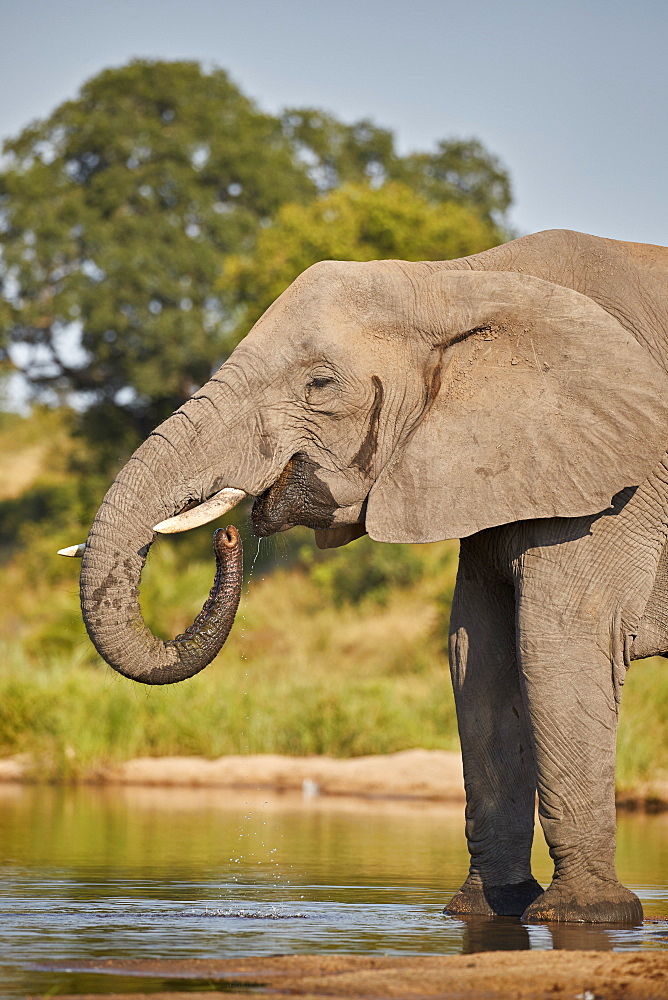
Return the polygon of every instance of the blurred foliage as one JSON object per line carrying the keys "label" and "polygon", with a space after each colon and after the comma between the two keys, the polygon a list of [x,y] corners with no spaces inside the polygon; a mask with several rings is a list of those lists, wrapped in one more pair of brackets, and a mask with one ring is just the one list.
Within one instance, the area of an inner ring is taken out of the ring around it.
{"label": "blurred foliage", "polygon": [[477,213],[483,220],[504,227],[505,216],[512,202],[512,190],[508,174],[498,158],[490,154],[478,140],[467,140],[452,140],[439,142],[435,153],[413,153],[404,158],[399,164],[395,176],[431,202],[440,204],[450,202],[466,205]]}
{"label": "blurred foliage", "polygon": [[[155,426],[202,384],[224,359],[256,315],[303,268],[321,258],[368,259],[376,257],[442,258],[480,250],[506,239],[502,217],[510,202],[509,178],[496,159],[476,141],[444,140],[434,153],[396,154],[393,133],[365,119],[348,125],[317,109],[290,109],[276,117],[260,111],[219,68],[206,73],[196,62],[139,61],[104,71],[83,85],[78,96],[5,143],[0,193],[0,370],[18,366],[39,398],[75,402],[86,413],[79,430],[94,447],[100,463],[112,471]],[[341,185],[354,187],[336,200]],[[292,249],[280,251],[285,236]]]}
{"label": "blurred foliage", "polygon": [[633,662],[626,676],[622,696],[617,744],[616,785],[621,794],[642,791],[651,801],[653,780],[660,780],[665,783],[662,797],[665,801],[665,784],[668,779],[668,679],[665,659],[660,656],[647,660]]}
{"label": "blurred foliage", "polygon": [[327,600],[337,607],[347,604],[355,606],[366,600],[385,607],[393,591],[403,590],[420,581],[424,571],[424,564],[412,545],[385,545],[373,542],[367,535],[355,542],[353,551],[343,547],[321,553],[311,547],[304,547],[300,553],[302,562],[309,568],[311,578],[319,588]]}
{"label": "blurred foliage", "polygon": [[[69,538],[80,533],[83,525],[89,523],[107,486],[107,477],[98,470],[86,444],[73,433],[77,415],[67,408],[36,407],[28,419],[12,413],[0,413],[0,554],[6,559],[21,548],[23,561],[32,565],[36,575],[51,572],[54,541]],[[43,548],[45,532],[48,539],[48,549]],[[46,567],[41,565],[46,557]]]}
{"label": "blurred foliage", "polygon": [[323,193],[347,183],[369,182],[375,185],[381,184],[391,176],[400,161],[394,147],[394,137],[392,132],[376,125],[366,118],[350,125],[340,122],[333,116],[317,109],[287,109],[281,117],[282,127],[319,191]]}
{"label": "blurred foliage", "polygon": [[506,214],[512,202],[512,190],[508,173],[499,160],[477,140],[440,140],[434,153],[416,152],[402,157],[396,153],[393,133],[364,118],[350,126],[317,109],[287,109],[282,116],[283,129],[309,168],[309,175],[323,193],[348,183],[367,183],[376,188],[388,181],[401,181],[432,204],[456,203],[468,206],[485,221],[497,226],[497,236],[506,226]]}

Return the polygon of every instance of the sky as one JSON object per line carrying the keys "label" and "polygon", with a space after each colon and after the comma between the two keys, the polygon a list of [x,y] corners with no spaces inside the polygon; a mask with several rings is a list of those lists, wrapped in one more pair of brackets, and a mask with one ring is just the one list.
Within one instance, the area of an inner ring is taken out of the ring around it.
{"label": "sky", "polygon": [[16,135],[30,120],[44,117],[65,99],[74,97],[83,82],[106,67],[121,65],[132,58],[193,59],[225,68],[243,91],[271,113],[287,105],[320,107],[349,122],[366,116],[395,132],[400,152],[431,149],[440,138],[476,137],[505,164],[512,177],[515,201],[510,220],[520,234],[548,228],[570,228],[618,239],[668,244],[668,202],[665,189],[668,157],[666,40],[668,36],[668,2],[661,0],[465,0],[241,0],[0,0],[0,138]]}

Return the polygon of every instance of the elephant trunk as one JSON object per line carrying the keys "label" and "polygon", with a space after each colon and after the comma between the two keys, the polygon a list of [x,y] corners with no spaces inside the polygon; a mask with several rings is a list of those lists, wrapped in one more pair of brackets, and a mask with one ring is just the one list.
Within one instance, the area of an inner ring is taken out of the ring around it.
{"label": "elephant trunk", "polygon": [[209,597],[197,617],[184,633],[165,643],[166,647],[176,649],[178,656],[178,667],[166,670],[169,677],[165,680],[160,679],[157,683],[169,683],[178,681],[193,675],[209,664],[223,646],[232,627],[240,599],[243,567],[242,544],[235,526],[228,526],[227,530],[219,529],[214,533],[214,552],[216,559],[216,573]]}
{"label": "elephant trunk", "polygon": [[[165,642],[152,634],[143,619],[138,600],[141,573],[155,535],[154,525],[212,494],[221,483],[219,468],[230,465],[218,454],[207,454],[208,443],[203,438],[196,400],[192,400],[157,429],[129,460],[108,492],[94,520],[83,555],[80,585],[82,611],[88,634],[101,656],[118,672],[143,684],[166,684],[184,680],[202,670],[219,652],[231,629],[240,598],[242,578],[242,546],[235,527],[217,531],[213,539],[217,565],[213,588],[199,615],[183,634]],[[219,427],[216,437],[220,446],[221,436]]]}

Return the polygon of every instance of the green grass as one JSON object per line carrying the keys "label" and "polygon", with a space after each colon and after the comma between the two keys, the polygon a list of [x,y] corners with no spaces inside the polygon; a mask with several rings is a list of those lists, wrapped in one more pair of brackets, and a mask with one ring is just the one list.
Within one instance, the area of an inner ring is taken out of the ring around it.
{"label": "green grass", "polygon": [[[414,746],[455,749],[458,745],[439,608],[452,586],[456,548],[446,545],[423,547],[418,573],[411,561],[411,586],[378,593],[378,572],[370,573],[369,595],[358,594],[358,603],[333,605],[327,589],[308,568],[298,565],[252,579],[227,646],[214,663],[197,677],[174,687],[154,688],[137,685],[115,674],[95,657],[76,623],[76,601],[71,587],[57,588],[51,640],[44,622],[36,634],[0,647],[0,754],[29,753],[35,758],[37,774],[52,778],[90,778],[100,767],[139,755],[198,754],[213,757],[228,753],[276,752],[297,755],[321,753],[343,756],[389,752]],[[177,548],[165,544],[158,548],[141,591],[148,621],[163,633],[179,631],[192,619],[208,589],[211,563],[194,561],[181,566]],[[363,542],[359,558],[370,558]]]}
{"label": "green grass", "polygon": [[617,788],[623,792],[630,792],[642,785],[646,786],[651,798],[652,783],[659,781],[668,782],[668,661],[661,656],[647,660],[634,662],[629,670],[623,691],[618,738],[617,771]]}

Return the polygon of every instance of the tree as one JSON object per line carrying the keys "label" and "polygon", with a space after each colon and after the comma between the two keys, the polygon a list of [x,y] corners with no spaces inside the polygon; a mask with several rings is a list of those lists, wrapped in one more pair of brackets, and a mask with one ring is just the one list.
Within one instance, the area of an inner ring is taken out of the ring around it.
{"label": "tree", "polygon": [[[317,191],[276,118],[258,111],[220,69],[206,74],[195,62],[134,62],[122,68],[107,70],[85,84],[76,100],[65,102],[45,121],[34,123],[4,147],[9,164],[0,178],[1,281],[4,300],[5,358],[12,343],[26,345],[24,371],[35,390],[77,391],[92,409],[86,423],[108,437],[111,421],[115,438],[129,428],[132,438],[144,434],[210,376],[211,368],[225,357],[225,322],[215,288],[224,254],[251,249],[259,226],[271,218],[281,203],[313,197]],[[75,363],[70,360],[73,323],[81,332],[81,350]]]}
{"label": "tree", "polygon": [[414,153],[407,156],[396,164],[391,176],[401,179],[433,203],[441,203],[453,201],[473,208],[485,219],[501,226],[505,226],[505,217],[512,200],[512,193],[508,173],[497,158],[488,152],[478,140],[454,140],[440,141],[435,153]]}
{"label": "tree", "polygon": [[450,139],[439,141],[434,153],[416,152],[402,157],[396,153],[393,133],[366,119],[348,125],[317,109],[287,109],[282,116],[283,130],[295,147],[319,191],[323,193],[347,183],[367,183],[376,188],[389,180],[400,180],[435,204],[454,202],[465,205],[502,229],[506,226],[506,214],[512,202],[512,192],[508,173],[498,159],[477,140]]}
{"label": "tree", "polygon": [[273,224],[262,231],[252,254],[228,258],[220,288],[232,303],[242,307],[236,334],[239,338],[299,273],[315,262],[326,259],[358,261],[378,259],[434,260],[452,258],[482,251],[501,242],[499,228],[468,206],[454,202],[434,204],[402,182],[389,181],[377,190],[365,184],[343,186],[310,203],[285,205],[279,211]]}
{"label": "tree", "polygon": [[377,187],[396,171],[399,160],[394,148],[394,137],[391,131],[377,126],[367,118],[349,125],[318,109],[292,109],[285,110],[282,116],[283,131],[290,140],[320,192],[324,193],[345,183],[368,182]]}

